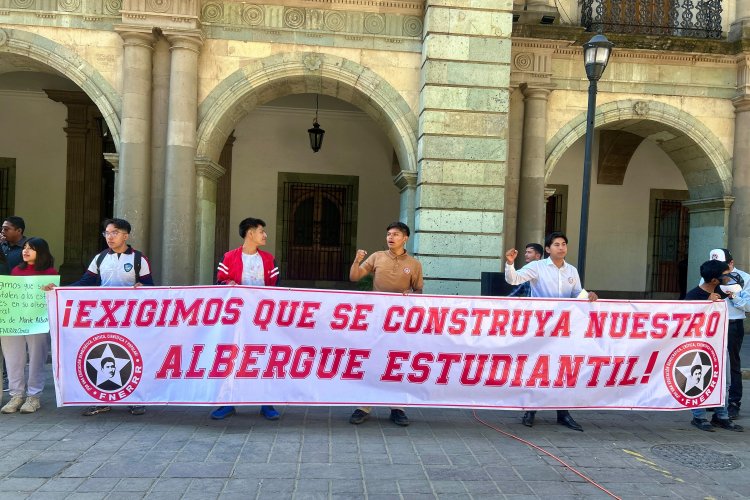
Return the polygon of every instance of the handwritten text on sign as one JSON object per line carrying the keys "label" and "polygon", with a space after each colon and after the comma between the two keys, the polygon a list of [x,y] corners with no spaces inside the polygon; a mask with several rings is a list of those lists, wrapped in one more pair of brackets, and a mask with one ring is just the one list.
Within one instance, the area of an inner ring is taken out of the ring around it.
{"label": "handwritten text on sign", "polygon": [[57,348],[55,371],[59,404],[89,404],[93,401],[127,404],[339,404],[461,406],[508,408],[632,408],[677,409],[720,404],[727,314],[723,303],[646,301],[638,302],[428,296],[243,287],[148,288],[132,289],[60,289],[50,294],[50,309],[55,325],[52,336]]}

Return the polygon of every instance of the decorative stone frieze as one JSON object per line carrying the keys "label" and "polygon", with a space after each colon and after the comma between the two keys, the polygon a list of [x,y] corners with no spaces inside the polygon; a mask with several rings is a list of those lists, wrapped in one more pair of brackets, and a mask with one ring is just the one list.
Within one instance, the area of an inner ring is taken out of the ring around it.
{"label": "decorative stone frieze", "polygon": [[[210,27],[220,27],[229,31],[238,30],[259,29],[277,31],[297,30],[306,32],[339,33],[350,35],[421,38],[423,25],[421,9],[406,9],[402,12],[368,12],[364,9],[350,10],[330,10],[310,7],[309,3],[294,5],[253,4],[230,2],[206,2],[200,12],[200,22]],[[401,2],[413,7],[417,2]],[[365,2],[370,5],[377,2]]]}
{"label": "decorative stone frieze", "polygon": [[123,23],[139,25],[154,26],[164,29],[198,29],[200,25],[200,0],[123,0],[121,10]]}

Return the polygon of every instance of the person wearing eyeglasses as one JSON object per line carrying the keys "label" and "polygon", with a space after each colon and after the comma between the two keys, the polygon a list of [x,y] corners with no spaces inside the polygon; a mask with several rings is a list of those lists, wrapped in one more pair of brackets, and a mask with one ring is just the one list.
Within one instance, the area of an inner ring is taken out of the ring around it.
{"label": "person wearing eyeglasses", "polygon": [[[127,243],[131,230],[131,224],[123,219],[113,218],[103,221],[104,230],[102,234],[106,241],[108,248],[94,257],[84,275],[77,281],[70,286],[134,287],[154,285],[148,260],[142,253],[134,249]],[[91,416],[112,410],[110,406],[93,406],[88,408],[83,412],[83,416]],[[134,415],[144,415],[146,406],[129,406],[130,413]],[[43,290],[50,290],[54,287],[53,283],[43,286]]]}
{"label": "person wearing eyeglasses", "polygon": [[22,253],[24,245],[28,238],[24,237],[25,226],[25,222],[23,218],[16,216],[9,216],[3,220],[1,232],[2,236],[0,247],[7,260],[8,269],[11,270],[23,262]]}

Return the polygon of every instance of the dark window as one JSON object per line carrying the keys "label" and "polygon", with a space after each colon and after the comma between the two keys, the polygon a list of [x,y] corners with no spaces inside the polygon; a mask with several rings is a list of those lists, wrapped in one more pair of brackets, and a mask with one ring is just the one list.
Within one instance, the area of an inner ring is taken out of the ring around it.
{"label": "dark window", "polygon": [[684,294],[687,283],[687,254],[689,239],[689,213],[680,200],[655,199],[656,204],[654,215],[654,231],[652,261],[653,267],[651,281],[651,292],[667,292]]}
{"label": "dark window", "polygon": [[15,159],[11,158],[0,158],[0,220],[12,215],[14,215],[15,207]]}
{"label": "dark window", "polygon": [[283,203],[284,216],[283,221],[282,251],[283,257],[282,278],[293,280],[313,280],[336,281],[346,280],[348,276],[348,268],[353,252],[351,245],[352,226],[354,203],[354,187],[350,185],[324,184],[296,182],[284,182],[283,187],[284,198]]}

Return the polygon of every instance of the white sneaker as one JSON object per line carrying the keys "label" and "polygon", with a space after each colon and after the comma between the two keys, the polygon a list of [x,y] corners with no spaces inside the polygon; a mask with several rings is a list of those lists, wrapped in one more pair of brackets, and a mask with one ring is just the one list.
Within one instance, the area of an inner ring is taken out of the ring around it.
{"label": "white sneaker", "polygon": [[12,396],[11,400],[5,405],[0,409],[0,413],[7,414],[15,413],[22,406],[24,402],[24,397],[15,395],[17,396]]}
{"label": "white sneaker", "polygon": [[35,396],[28,396],[25,402],[20,408],[20,413],[24,414],[33,413],[37,411],[41,406],[39,397]]}

